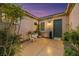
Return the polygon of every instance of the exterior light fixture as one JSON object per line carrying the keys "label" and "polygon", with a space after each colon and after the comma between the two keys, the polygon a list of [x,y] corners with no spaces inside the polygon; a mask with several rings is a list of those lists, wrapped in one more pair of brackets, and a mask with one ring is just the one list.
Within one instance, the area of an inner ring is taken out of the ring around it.
{"label": "exterior light fixture", "polygon": [[49,18],[48,23],[51,23],[51,19],[50,20]]}
{"label": "exterior light fixture", "polygon": [[34,21],[34,25],[37,25],[36,21],[35,23]]}

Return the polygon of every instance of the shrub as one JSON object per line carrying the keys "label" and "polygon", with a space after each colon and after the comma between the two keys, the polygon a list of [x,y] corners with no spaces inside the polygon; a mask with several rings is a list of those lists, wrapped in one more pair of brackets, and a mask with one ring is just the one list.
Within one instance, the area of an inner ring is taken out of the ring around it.
{"label": "shrub", "polygon": [[19,52],[20,48],[20,38],[21,40],[20,35],[15,35],[17,34],[14,35],[5,31],[0,31],[0,47],[1,45],[0,50],[0,55],[4,56],[8,56],[15,55],[18,50]]}
{"label": "shrub", "polygon": [[76,56],[77,55],[75,50],[71,48],[65,48],[65,56]]}
{"label": "shrub", "polygon": [[[77,30],[73,30],[69,32],[64,33],[64,41],[69,42],[69,44],[73,46],[77,52],[77,55],[79,55],[79,28],[75,29]],[[73,54],[73,51],[72,52]]]}

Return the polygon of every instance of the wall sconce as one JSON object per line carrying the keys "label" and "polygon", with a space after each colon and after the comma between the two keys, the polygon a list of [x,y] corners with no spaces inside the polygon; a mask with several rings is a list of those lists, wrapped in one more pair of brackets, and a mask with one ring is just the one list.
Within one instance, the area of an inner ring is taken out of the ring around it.
{"label": "wall sconce", "polygon": [[51,21],[48,21],[48,26],[51,26]]}
{"label": "wall sconce", "polygon": [[50,19],[48,22],[49,23],[51,23]]}
{"label": "wall sconce", "polygon": [[51,20],[49,20],[47,24],[48,28],[51,29],[52,23],[51,25]]}
{"label": "wall sconce", "polygon": [[49,17],[48,22],[49,23],[51,23],[51,19]]}
{"label": "wall sconce", "polygon": [[34,25],[38,25],[35,21],[34,24]]}

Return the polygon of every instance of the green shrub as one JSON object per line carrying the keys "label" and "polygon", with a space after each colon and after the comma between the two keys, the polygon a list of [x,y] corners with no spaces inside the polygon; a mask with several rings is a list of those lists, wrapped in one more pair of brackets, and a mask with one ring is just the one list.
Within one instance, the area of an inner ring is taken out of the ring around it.
{"label": "green shrub", "polygon": [[0,55],[5,56],[9,55],[10,56],[15,55],[16,51],[19,51],[20,49],[19,50],[20,46],[20,39],[21,39],[20,35],[15,35],[17,34],[14,35],[8,32],[4,31],[0,31],[0,47],[1,45],[0,50]]}
{"label": "green shrub", "polygon": [[75,50],[71,48],[65,48],[65,56],[76,56],[77,55]]}
{"label": "green shrub", "polygon": [[[79,28],[75,29],[77,30],[73,30],[69,32],[64,33],[64,41],[67,42],[69,42],[67,43],[71,45],[76,49],[78,55],[79,53]],[[68,52],[72,52],[73,53],[72,49]],[[74,47],[74,46],[75,46],[76,47]],[[68,50],[69,50],[69,49],[68,48]]]}

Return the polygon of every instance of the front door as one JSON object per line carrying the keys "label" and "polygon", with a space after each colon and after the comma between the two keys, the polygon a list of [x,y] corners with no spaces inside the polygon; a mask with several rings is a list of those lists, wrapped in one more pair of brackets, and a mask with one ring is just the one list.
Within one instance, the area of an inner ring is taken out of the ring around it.
{"label": "front door", "polygon": [[56,20],[54,20],[54,29],[53,33],[54,37],[62,37],[62,20],[60,19]]}

